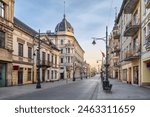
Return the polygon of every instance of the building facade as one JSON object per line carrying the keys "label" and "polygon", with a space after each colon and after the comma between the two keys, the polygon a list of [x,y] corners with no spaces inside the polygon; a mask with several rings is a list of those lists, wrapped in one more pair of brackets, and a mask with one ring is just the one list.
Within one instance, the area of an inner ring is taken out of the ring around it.
{"label": "building facade", "polygon": [[77,78],[81,78],[82,79],[84,72],[84,66],[83,68],[84,60],[84,51],[79,44],[74,35],[74,30],[70,23],[67,21],[65,15],[64,16],[63,20],[59,23],[57,25],[55,29],[55,33],[49,33],[49,36],[54,44],[61,50],[60,61],[60,79],[72,79],[73,77]]}
{"label": "building facade", "polygon": [[[13,84],[11,85],[19,85],[33,83],[37,82],[37,73],[38,63],[37,65],[38,59],[38,45],[40,42],[40,66],[39,64],[40,70],[40,81],[43,82],[58,80],[59,80],[59,54],[60,52],[57,47],[53,44],[45,33],[39,35],[41,36],[39,38],[38,34],[39,36],[38,32],[37,32],[16,18],[14,18],[14,22],[13,41],[13,65],[13,69],[12,74]],[[40,38],[40,41],[37,39]]]}
{"label": "building facade", "polygon": [[13,25],[14,9],[14,0],[0,0],[0,87],[4,86],[8,86],[12,85],[12,60],[13,44]]}
{"label": "building facade", "polygon": [[[109,41],[109,45],[112,51],[116,48],[113,46],[115,42],[116,43],[114,39],[117,37],[119,40],[119,47],[120,51],[119,55],[118,74],[120,80],[124,82],[141,86],[146,85],[150,85],[150,77],[149,79],[150,71],[150,40],[149,32],[150,26],[150,19],[149,21],[150,13],[150,1],[148,0],[123,0],[121,8],[117,18],[111,35],[112,35]],[[114,60],[110,58],[112,58],[114,53],[110,51],[109,50],[110,68],[110,76],[115,77],[114,72],[115,64],[113,65]],[[118,26],[117,27],[117,28],[114,27]]]}
{"label": "building facade", "polygon": [[[132,84],[141,85],[141,47],[142,49],[141,42],[142,41],[141,34],[141,1],[139,0],[123,0],[121,8],[117,18],[115,22],[115,25],[112,32],[113,35],[110,43],[110,47],[114,49],[112,50],[118,50],[113,52],[113,56],[115,53],[114,60],[115,58],[114,63],[112,62],[113,65],[112,65],[115,70],[115,73],[112,69],[112,74],[113,78],[114,76],[120,79],[121,81],[126,82]],[[116,47],[112,46],[115,45]],[[117,39],[117,41],[114,40]],[[114,68],[118,67],[117,68],[117,69]]]}
{"label": "building facade", "polygon": [[150,0],[142,0],[141,3],[141,21],[142,19],[141,23],[142,21],[141,26],[141,33],[142,31],[141,39],[142,37],[141,46],[142,46],[141,51],[142,51],[141,54],[142,52],[141,57],[141,85],[150,85]]}
{"label": "building facade", "polygon": [[119,57],[120,51],[120,42],[119,37],[120,39],[120,33],[117,25],[115,23],[115,27],[114,25],[113,30],[110,36],[109,41],[109,59],[108,57],[109,61],[109,66],[110,64],[109,69],[109,76],[110,78],[114,78],[119,79],[120,77],[120,63],[119,59],[120,55]]}

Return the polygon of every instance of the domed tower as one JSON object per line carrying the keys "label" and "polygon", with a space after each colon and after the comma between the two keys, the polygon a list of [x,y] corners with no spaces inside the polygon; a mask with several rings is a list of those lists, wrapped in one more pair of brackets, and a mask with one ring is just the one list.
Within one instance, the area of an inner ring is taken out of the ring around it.
{"label": "domed tower", "polygon": [[55,33],[60,33],[65,32],[66,33],[70,33],[74,34],[74,30],[70,23],[66,20],[66,17],[65,14],[63,20],[59,23],[57,25],[55,29]]}

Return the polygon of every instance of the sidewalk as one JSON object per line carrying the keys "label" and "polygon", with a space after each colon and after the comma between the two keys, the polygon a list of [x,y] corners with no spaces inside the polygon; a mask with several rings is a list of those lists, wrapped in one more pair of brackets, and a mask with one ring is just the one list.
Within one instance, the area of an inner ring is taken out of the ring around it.
{"label": "sidewalk", "polygon": [[137,85],[126,84],[128,83],[122,83],[122,82],[115,79],[109,79],[110,83],[113,85],[112,88],[112,92],[108,93],[108,92],[103,91],[101,81],[100,83],[98,91],[97,98],[99,100],[108,100],[106,99],[111,100],[131,100],[129,99],[133,100],[131,99],[137,100],[141,100],[143,99],[150,100],[150,88],[135,86]]}
{"label": "sidewalk", "polygon": [[51,82],[47,82],[41,83],[41,87],[43,88],[39,89],[36,89],[36,84],[32,84],[17,86],[5,87],[1,87],[0,90],[0,100],[3,99],[8,99],[6,98],[11,97],[24,94],[29,93],[30,93],[46,89],[59,86],[66,85],[68,83],[73,83],[73,81],[71,80],[65,81],[67,80],[58,80],[60,81]]}

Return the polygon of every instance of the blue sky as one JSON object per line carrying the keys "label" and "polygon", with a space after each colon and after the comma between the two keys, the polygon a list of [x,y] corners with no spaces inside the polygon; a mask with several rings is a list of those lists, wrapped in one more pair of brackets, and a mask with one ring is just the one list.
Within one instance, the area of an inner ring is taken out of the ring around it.
{"label": "blue sky", "polygon": [[[69,22],[70,22],[74,29],[75,36],[78,41],[83,49],[85,50],[85,60],[90,63],[90,64],[95,66],[96,65],[96,61],[101,59],[101,56],[100,49],[105,52],[105,43],[102,41],[97,41],[97,43],[95,46],[91,45],[92,41],[91,37],[105,37],[105,28],[107,24],[109,28],[109,33],[112,29],[113,24],[114,26],[115,11],[115,7],[117,7],[118,11],[119,11],[122,1],[123,0],[66,0],[66,17]],[[38,31],[40,28],[41,32],[45,32],[48,30],[52,30],[50,31],[54,32],[56,25],[63,19],[64,9],[64,0],[15,0],[15,16],[22,21],[37,31]]]}

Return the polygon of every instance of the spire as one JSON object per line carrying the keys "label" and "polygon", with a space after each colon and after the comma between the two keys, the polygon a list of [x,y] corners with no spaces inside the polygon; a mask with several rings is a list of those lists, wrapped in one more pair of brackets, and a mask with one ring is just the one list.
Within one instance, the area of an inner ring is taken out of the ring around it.
{"label": "spire", "polygon": [[65,0],[64,1],[64,19],[66,16],[66,10],[65,12],[66,7],[66,5],[65,7],[66,3]]}

